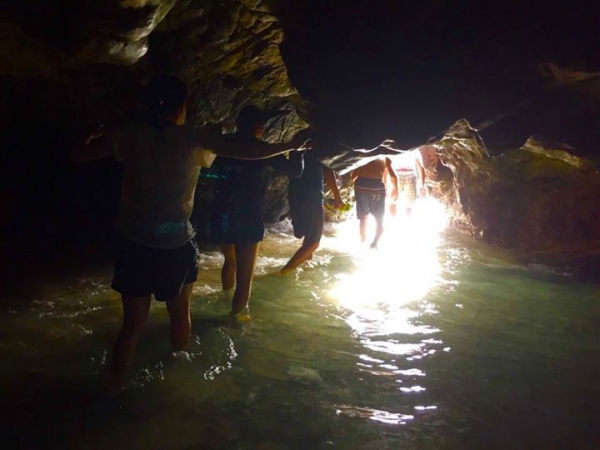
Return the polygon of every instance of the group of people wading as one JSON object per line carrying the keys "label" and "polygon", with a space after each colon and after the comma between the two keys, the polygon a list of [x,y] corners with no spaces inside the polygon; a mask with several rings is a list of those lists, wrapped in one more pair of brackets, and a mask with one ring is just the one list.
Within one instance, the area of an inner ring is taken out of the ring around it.
{"label": "group of people wading", "polygon": [[[165,303],[170,317],[170,339],[173,352],[181,351],[188,342],[191,331],[190,302],[199,267],[199,252],[190,220],[196,186],[202,169],[210,171],[215,183],[209,235],[212,242],[219,245],[225,259],[221,274],[223,289],[232,292],[232,318],[240,317],[247,309],[259,246],[265,234],[261,210],[268,166],[290,177],[289,202],[295,237],[303,239],[302,245],[279,273],[285,275],[310,259],[320,243],[324,222],[323,199],[324,182],[332,192],[336,209],[343,207],[334,172],[312,155],[310,143],[299,137],[288,143],[270,144],[260,139],[267,116],[255,107],[247,107],[238,115],[238,133],[226,135],[186,126],[187,88],[181,80],[171,75],[159,75],[150,80],[145,92],[146,114],[145,120],[105,132],[102,127],[96,128],[72,154],[76,162],[84,162],[110,156],[123,163],[122,187],[118,222],[119,242],[112,287],[122,295],[123,323],[115,343],[111,362],[110,385],[112,390],[120,390],[133,363],[138,342],[148,317],[152,296]],[[358,217],[361,224],[361,239],[365,240],[367,214],[372,214],[377,222],[377,232],[371,246],[376,247],[383,230],[386,190],[394,202],[403,195],[407,212],[417,194],[425,195],[423,151],[416,151],[385,157],[370,157],[368,163],[353,172]]]}
{"label": "group of people wading", "polygon": [[376,222],[376,229],[374,238],[370,245],[371,248],[376,248],[383,231],[383,222],[386,209],[386,198],[390,197],[389,212],[393,218],[400,212],[408,216],[411,214],[413,205],[417,197],[427,197],[427,187],[425,183],[426,166],[434,170],[439,160],[435,146],[422,146],[412,151],[402,152],[396,155],[377,158],[351,172],[354,185],[357,217],[360,223],[360,237],[362,242],[366,242],[367,222],[369,214],[373,216]]}

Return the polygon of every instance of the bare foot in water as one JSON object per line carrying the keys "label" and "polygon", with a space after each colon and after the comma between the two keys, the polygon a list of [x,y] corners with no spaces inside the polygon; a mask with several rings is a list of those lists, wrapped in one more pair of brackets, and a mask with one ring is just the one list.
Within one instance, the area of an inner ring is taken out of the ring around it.
{"label": "bare foot in water", "polygon": [[237,328],[250,322],[252,319],[250,315],[249,309],[247,306],[239,312],[230,312],[230,327]]}

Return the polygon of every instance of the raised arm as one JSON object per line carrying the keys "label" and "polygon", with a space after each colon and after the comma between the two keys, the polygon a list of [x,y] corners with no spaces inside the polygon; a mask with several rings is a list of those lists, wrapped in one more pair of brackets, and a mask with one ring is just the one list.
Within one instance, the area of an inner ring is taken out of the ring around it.
{"label": "raised arm", "polygon": [[302,175],[304,168],[304,163],[303,152],[295,152],[288,155],[279,155],[268,160],[268,164],[277,171],[289,177],[296,178]]}
{"label": "raised arm", "polygon": [[391,159],[386,157],[384,160],[385,166],[383,177],[384,184],[391,183],[392,185],[392,189],[390,194],[392,199],[396,200],[398,196],[398,185],[397,176],[394,169],[393,170]]}
{"label": "raised arm", "polygon": [[395,141],[387,139],[378,146],[370,149],[353,149],[353,151],[368,154],[372,156],[376,156],[395,155],[405,152],[406,150],[397,149]]}
{"label": "raised arm", "polygon": [[323,165],[323,172],[325,184],[328,186],[332,193],[334,198],[335,206],[338,209],[342,208],[345,205],[341,197],[337,184],[335,174],[333,170]]}
{"label": "raised arm", "polygon": [[200,145],[204,150],[208,150],[219,156],[222,156],[241,159],[263,159],[282,154],[288,151],[299,151],[309,149],[309,144],[298,135],[290,143],[272,144],[253,138],[241,137],[237,134],[229,135],[222,135],[208,132],[201,134]]}
{"label": "raised arm", "polygon": [[415,158],[415,162],[418,180],[419,180],[419,194],[424,197],[427,193],[425,185],[425,172],[423,163],[421,153],[417,151],[417,157]]}
{"label": "raised arm", "polygon": [[83,142],[78,145],[72,150],[71,155],[72,160],[77,163],[83,163],[107,157],[111,155],[111,150],[108,144],[107,139],[104,133],[104,126],[100,123],[86,138]]}

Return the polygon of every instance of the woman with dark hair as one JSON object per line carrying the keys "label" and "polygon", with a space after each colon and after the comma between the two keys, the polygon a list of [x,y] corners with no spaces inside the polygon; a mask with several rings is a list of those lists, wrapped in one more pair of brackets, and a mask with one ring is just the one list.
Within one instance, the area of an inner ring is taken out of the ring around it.
{"label": "woman with dark hair", "polygon": [[146,88],[147,117],[144,122],[127,125],[105,134],[101,128],[92,133],[80,148],[74,150],[75,161],[82,162],[112,155],[124,164],[118,225],[120,241],[112,287],[122,295],[123,325],[115,343],[111,369],[112,388],[122,388],[126,374],[133,362],[139,338],[147,320],[152,295],[159,301],[165,301],[171,322],[170,337],[173,351],[180,351],[187,343],[191,332],[190,301],[193,285],[197,278],[198,266],[198,250],[194,240],[194,231],[189,220],[192,213],[194,194],[201,167],[211,167],[215,155],[248,159],[262,159],[301,147],[302,143],[268,144],[258,140],[241,140],[234,136],[224,136],[185,126],[187,91],[185,84],[174,75],[161,75],[152,79]]}

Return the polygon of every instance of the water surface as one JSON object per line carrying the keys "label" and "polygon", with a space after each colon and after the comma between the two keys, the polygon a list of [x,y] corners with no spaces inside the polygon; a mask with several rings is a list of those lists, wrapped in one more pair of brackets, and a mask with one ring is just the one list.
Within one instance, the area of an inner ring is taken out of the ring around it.
{"label": "water surface", "polygon": [[186,352],[175,357],[169,352],[167,315],[163,305],[154,302],[130,384],[120,398],[106,398],[102,385],[109,349],[121,323],[119,296],[110,290],[111,267],[78,267],[62,278],[37,277],[19,288],[23,295],[2,299],[0,318],[0,374],[4,415],[2,439],[11,447],[120,449],[143,448],[188,449],[508,449],[600,449],[600,383],[599,286],[576,281],[542,267],[524,267],[512,264],[510,255],[416,221],[390,224],[378,251],[369,251],[357,245],[357,223],[337,227],[308,266],[285,278],[272,275],[293,253],[300,243],[284,231],[271,230],[262,248],[251,304],[252,322],[234,329],[223,319],[229,305],[219,290],[220,254],[210,251],[203,252],[203,266],[193,299],[193,338]]}

